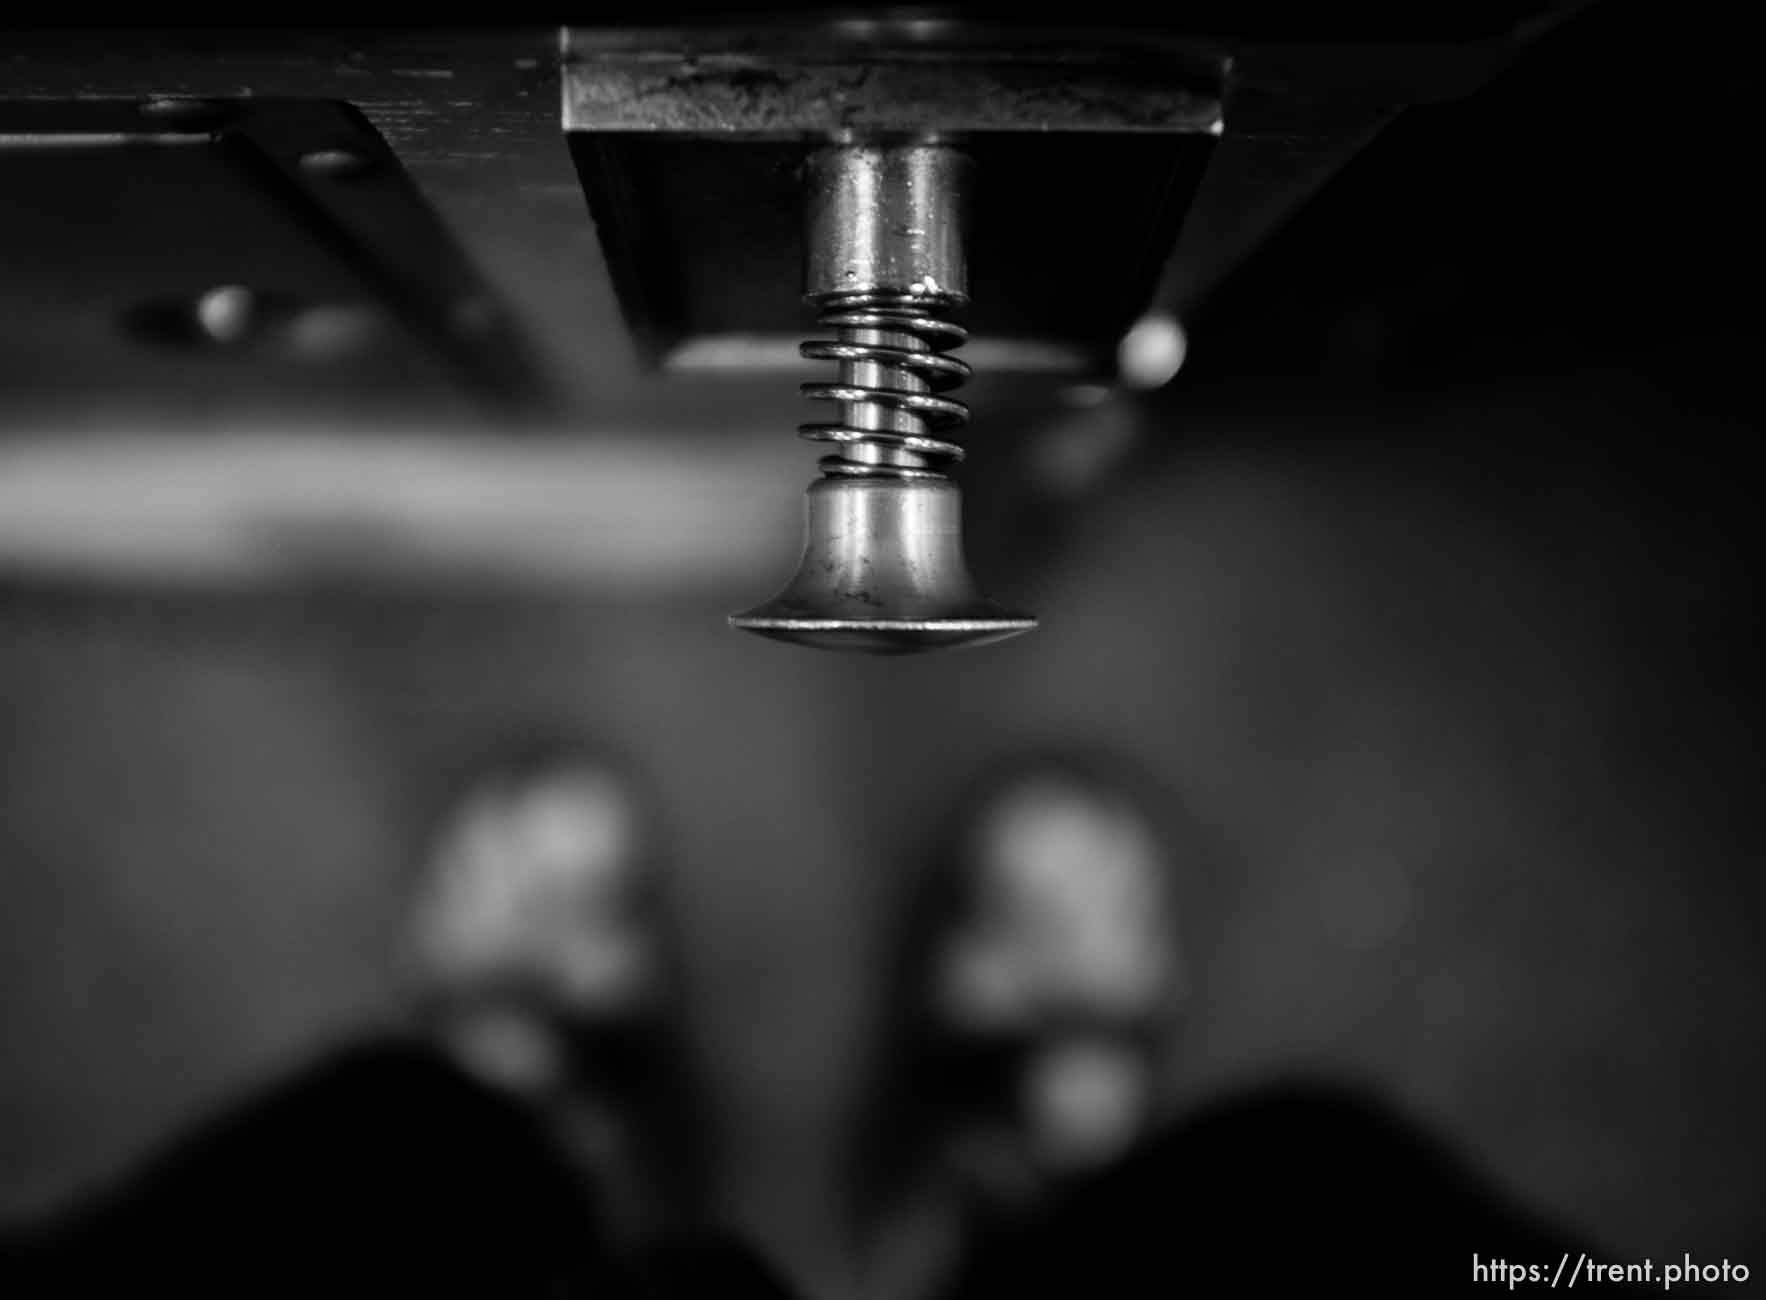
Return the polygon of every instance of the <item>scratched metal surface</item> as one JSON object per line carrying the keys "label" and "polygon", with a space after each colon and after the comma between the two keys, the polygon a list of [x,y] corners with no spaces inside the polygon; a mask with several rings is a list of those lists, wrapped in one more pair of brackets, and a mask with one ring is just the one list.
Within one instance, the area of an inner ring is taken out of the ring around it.
{"label": "scratched metal surface", "polygon": [[[580,426],[707,432],[731,427],[787,429],[796,418],[789,386],[769,372],[661,379],[646,370],[619,310],[608,269],[561,131],[563,37],[553,25],[514,25],[448,29],[315,31],[294,29],[23,30],[10,32],[0,62],[7,98],[222,96],[335,98],[355,104],[390,144],[441,217],[518,315],[568,420]],[[1159,290],[1160,300],[1197,315],[1226,277],[1389,117],[1392,104],[1469,90],[1519,49],[1518,17],[1561,16],[1581,3],[1463,6],[1382,43],[1309,47],[1319,24],[1262,9],[1243,18],[1266,29],[1262,43],[1203,42],[1235,59],[1235,86],[1217,166],[1208,168],[1190,222]],[[986,384],[974,388],[977,409],[997,416],[995,437],[1040,420],[1060,381]],[[1353,13],[1335,16],[1347,33],[1365,35]],[[1272,40],[1285,29],[1304,39]]]}

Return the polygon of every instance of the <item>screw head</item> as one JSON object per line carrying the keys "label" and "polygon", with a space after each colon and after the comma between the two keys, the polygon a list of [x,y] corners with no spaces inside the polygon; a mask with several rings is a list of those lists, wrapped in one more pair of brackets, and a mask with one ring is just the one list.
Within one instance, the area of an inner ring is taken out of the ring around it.
{"label": "screw head", "polygon": [[805,548],[797,573],[774,599],[728,619],[733,627],[777,640],[825,649],[890,654],[912,653],[999,641],[1037,627],[1036,618],[1002,609],[978,594],[962,554],[960,490],[947,479],[857,478],[820,479],[807,492]]}
{"label": "screw head", "polygon": [[220,102],[194,97],[160,96],[141,102],[139,112],[145,117],[181,128],[196,129],[218,125],[232,115],[233,106]]}
{"label": "screw head", "polygon": [[353,149],[341,148],[325,148],[311,151],[301,155],[298,161],[302,170],[315,175],[319,175],[334,179],[350,179],[364,174],[372,168],[372,161],[365,155]]}

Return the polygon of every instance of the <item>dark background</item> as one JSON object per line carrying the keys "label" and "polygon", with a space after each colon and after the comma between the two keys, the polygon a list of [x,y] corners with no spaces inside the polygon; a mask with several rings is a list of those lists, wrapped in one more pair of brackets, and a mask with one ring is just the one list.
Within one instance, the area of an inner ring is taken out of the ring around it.
{"label": "dark background", "polygon": [[1107,745],[1142,763],[1171,800],[1186,891],[1190,983],[1170,1090],[1185,1104],[1274,1073],[1321,1073],[1371,1084],[1447,1135],[1502,1187],[1592,1234],[1614,1260],[1718,1256],[1766,1267],[1761,827],[1756,376],[1761,362],[1757,63],[1717,10],[1605,7],[1578,21],[1473,100],[1412,111],[1351,165],[1192,328],[1189,366],[1169,388],[1138,403],[1051,415],[1052,442],[1125,427],[1139,438],[1107,480],[1027,507],[1017,532],[977,548],[996,593],[1043,613],[1043,631],[993,649],[920,659],[852,660],[784,648],[727,632],[721,618],[784,576],[758,541],[748,576],[645,582],[376,584],[335,574],[309,589],[131,588],[15,569],[0,596],[0,1210],[21,1213],[112,1172],[228,1096],[400,1014],[390,943],[436,799],[475,758],[532,729],[578,729],[632,754],[659,791],[688,942],[693,1026],[721,1128],[724,1203],[808,1280],[839,1276],[832,1212],[895,911],[953,798],[985,765],[1031,743]]}

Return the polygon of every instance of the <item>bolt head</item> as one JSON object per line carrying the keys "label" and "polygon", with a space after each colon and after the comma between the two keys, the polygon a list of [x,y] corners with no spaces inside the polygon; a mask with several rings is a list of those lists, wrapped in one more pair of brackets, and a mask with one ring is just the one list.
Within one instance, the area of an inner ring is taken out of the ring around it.
{"label": "bolt head", "polygon": [[1035,618],[1003,609],[981,596],[973,584],[962,552],[960,491],[946,479],[825,478],[807,492],[805,547],[797,573],[774,599],[729,619],[733,627],[777,640],[825,649],[891,654],[911,653],[998,641],[1035,628]]}

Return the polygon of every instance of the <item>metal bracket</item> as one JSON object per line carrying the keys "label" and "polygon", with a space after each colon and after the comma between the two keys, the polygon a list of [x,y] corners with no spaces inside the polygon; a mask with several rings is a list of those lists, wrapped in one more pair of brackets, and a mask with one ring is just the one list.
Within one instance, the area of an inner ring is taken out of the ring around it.
{"label": "metal bracket", "polygon": [[653,363],[679,370],[800,366],[796,343],[804,323],[801,164],[813,143],[929,137],[957,141],[975,161],[973,362],[990,370],[1051,371],[1081,376],[1107,369],[1115,341],[1147,303],[1222,120],[1228,58],[1133,42],[1075,47],[1031,29],[926,21],[872,22],[799,20],[745,28],[567,29],[563,37],[563,120],[628,323]]}

